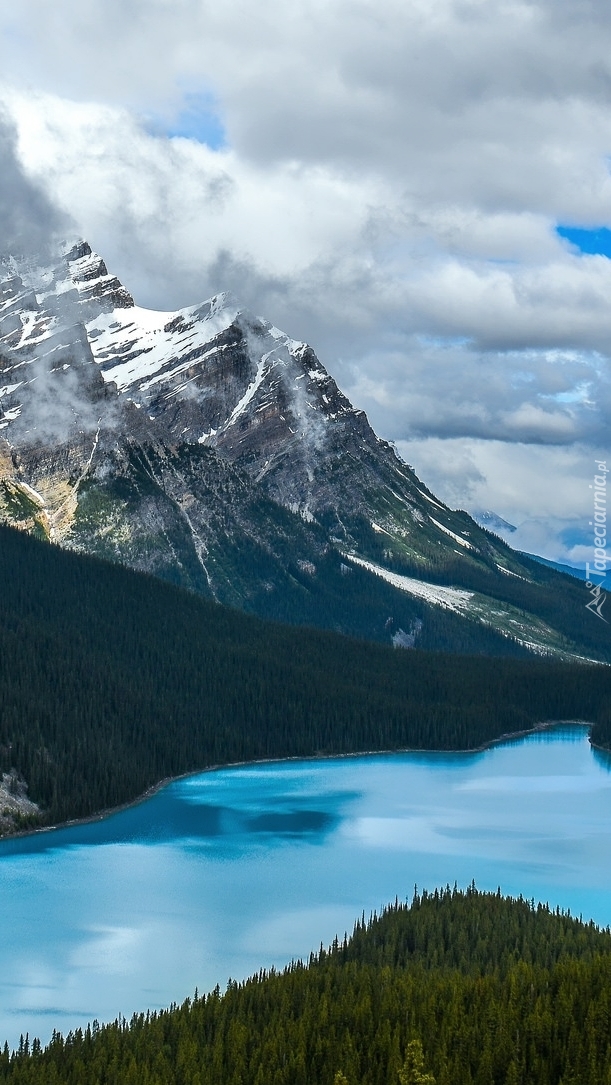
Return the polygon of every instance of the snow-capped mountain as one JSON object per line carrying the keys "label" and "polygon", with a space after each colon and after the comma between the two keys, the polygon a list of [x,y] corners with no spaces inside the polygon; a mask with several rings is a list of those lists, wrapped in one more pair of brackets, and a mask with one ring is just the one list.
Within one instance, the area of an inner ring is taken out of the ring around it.
{"label": "snow-capped mountain", "polygon": [[226,602],[291,621],[305,621],[405,644],[497,650],[524,647],[573,655],[584,642],[591,656],[597,648],[575,630],[572,637],[538,605],[524,605],[525,593],[533,600],[551,574],[522,559],[463,513],[447,509],[372,430],[364,413],[353,407],[308,345],[294,340],[225,294],[172,313],[142,309],[86,242],[79,242],[50,268],[13,259],[0,266],[0,518],[69,547],[89,551],[165,577]]}

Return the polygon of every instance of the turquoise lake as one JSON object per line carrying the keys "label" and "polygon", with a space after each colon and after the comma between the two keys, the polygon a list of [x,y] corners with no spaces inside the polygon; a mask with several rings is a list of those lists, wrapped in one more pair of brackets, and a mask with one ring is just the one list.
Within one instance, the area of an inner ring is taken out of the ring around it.
{"label": "turquoise lake", "polygon": [[0,843],[0,1038],[15,1046],[22,1032],[48,1040],[54,1028],[64,1032],[95,1018],[102,1021],[182,1000],[198,987],[201,992],[273,965],[279,967],[352,929],[355,918],[420,889],[457,882],[547,901],[605,925],[611,923],[611,761],[590,747],[585,727],[562,727],[500,745],[478,754],[405,754],[260,764],[205,773],[174,782],[147,801],[97,822]]}

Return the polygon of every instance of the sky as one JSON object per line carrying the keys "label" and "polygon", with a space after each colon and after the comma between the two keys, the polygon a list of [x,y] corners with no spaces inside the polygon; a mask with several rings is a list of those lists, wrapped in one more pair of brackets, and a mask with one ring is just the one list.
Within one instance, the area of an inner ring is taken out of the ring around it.
{"label": "sky", "polygon": [[269,0],[259,5],[250,0],[22,0],[0,6],[0,234],[25,248],[57,234],[85,236],[142,305],[171,311],[225,289],[295,338],[308,341],[344,391],[438,495],[455,507],[492,510],[518,527],[511,544],[554,559],[582,564],[590,558],[594,459],[611,459],[611,7],[595,0]]}

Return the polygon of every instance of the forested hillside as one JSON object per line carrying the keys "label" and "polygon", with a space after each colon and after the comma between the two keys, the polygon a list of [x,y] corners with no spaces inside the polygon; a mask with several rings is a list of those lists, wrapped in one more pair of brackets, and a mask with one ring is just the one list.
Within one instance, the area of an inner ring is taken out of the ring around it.
{"label": "forested hillside", "polygon": [[226,992],[187,1000],[182,1006],[72,1033],[65,1039],[55,1034],[48,1048],[24,1040],[17,1054],[0,1056],[1,1085],[221,1085],[559,1085],[608,1085],[611,1073],[611,934],[544,907],[475,891],[474,886],[465,893],[450,890],[414,897],[410,908],[398,903],[367,923],[359,921],[352,936],[311,958],[308,965],[294,963],[281,974],[264,972],[240,985],[230,982]]}
{"label": "forested hillside", "polygon": [[477,747],[509,732],[529,728],[543,720],[579,718],[596,721],[595,734],[608,741],[611,716],[611,669],[554,662],[458,656],[386,648],[332,634],[271,624],[218,605],[150,577],[49,546],[10,528],[0,528],[0,770],[16,769],[28,783],[31,797],[43,807],[43,823],[86,815],[131,800],[163,778],[212,765],[246,760],[398,748],[461,749]]}

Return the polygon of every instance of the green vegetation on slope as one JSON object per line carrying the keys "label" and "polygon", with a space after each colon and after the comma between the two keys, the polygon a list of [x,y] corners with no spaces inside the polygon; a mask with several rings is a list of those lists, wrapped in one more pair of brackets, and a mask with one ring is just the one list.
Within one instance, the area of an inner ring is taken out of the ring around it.
{"label": "green vegetation on slope", "polygon": [[[422,579],[432,584],[462,588],[486,596],[493,609],[495,600],[522,611],[526,627],[531,623],[535,631],[537,622],[532,623],[533,616],[548,624],[564,641],[566,649],[577,650],[596,659],[611,660],[611,624],[596,618],[585,606],[592,599],[584,583],[524,554],[515,552],[498,537],[483,530],[479,533],[477,555],[466,551],[460,554],[433,541],[425,551],[425,559],[410,554],[408,548],[399,546],[401,539],[389,540],[387,534],[378,533],[363,519],[360,526],[359,538],[361,549],[370,559],[398,574]],[[461,526],[467,534],[473,525],[466,513],[451,513],[455,530]]]}
{"label": "green vegetation on slope", "polygon": [[[343,554],[329,544],[328,530],[314,522],[310,523],[269,498],[241,471],[222,460],[210,449],[200,445],[124,447],[120,471],[85,479],[79,489],[78,505],[68,541],[71,548],[148,572],[174,584],[268,620],[323,628],[388,644],[399,629],[408,631],[416,622],[420,649],[528,657],[531,653],[513,637],[498,632],[486,622],[416,599],[356,566],[346,565]],[[202,507],[189,505],[189,519],[168,480],[180,477]],[[578,654],[584,649],[567,637],[553,634],[542,642]],[[526,639],[536,638],[538,621],[525,613]],[[588,654],[606,659],[604,641]],[[201,562],[202,547],[205,551],[205,572]]]}
{"label": "green vegetation on slope", "polygon": [[187,1000],[182,1006],[72,1033],[65,1039],[56,1034],[46,1049],[23,1042],[17,1054],[0,1056],[0,1085],[235,1085],[459,1085],[608,1085],[611,1075],[611,934],[546,908],[475,891],[474,886],[465,893],[453,890],[415,896],[409,908],[398,903],[370,921],[357,923],[353,936],[310,958],[308,966],[295,962],[282,973],[262,973],[242,984],[230,982],[226,992]]}
{"label": "green vegetation on slope", "polygon": [[608,736],[611,723],[611,670],[606,667],[399,651],[319,631],[277,626],[218,605],[150,577],[64,551],[7,528],[0,529],[0,567],[4,572],[0,601],[0,770],[16,769],[29,784],[30,797],[42,805],[46,823],[85,815],[132,800],[165,777],[220,764],[246,760],[402,748],[437,749],[475,748],[509,732],[530,728],[542,720],[580,718],[595,721],[595,735]]}

